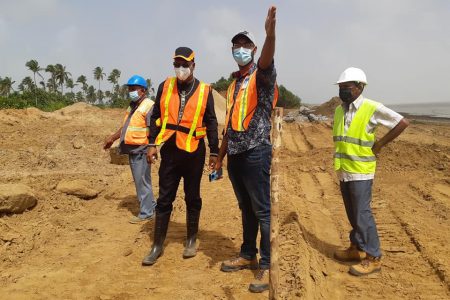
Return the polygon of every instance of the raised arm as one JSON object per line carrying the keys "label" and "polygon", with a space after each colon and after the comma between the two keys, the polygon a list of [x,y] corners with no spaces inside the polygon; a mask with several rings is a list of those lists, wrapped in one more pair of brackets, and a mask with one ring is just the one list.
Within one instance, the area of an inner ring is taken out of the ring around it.
{"label": "raised arm", "polygon": [[258,64],[260,69],[267,69],[271,64],[273,60],[275,49],[275,36],[276,14],[276,6],[271,6],[268,11],[267,17],[265,23],[266,36],[264,44],[262,49],[260,58]]}

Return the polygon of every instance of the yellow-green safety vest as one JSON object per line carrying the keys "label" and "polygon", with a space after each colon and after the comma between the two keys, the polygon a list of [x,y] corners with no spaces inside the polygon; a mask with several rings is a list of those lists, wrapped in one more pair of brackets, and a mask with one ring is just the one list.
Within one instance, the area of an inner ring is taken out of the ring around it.
{"label": "yellow-green safety vest", "polygon": [[365,174],[371,174],[375,173],[376,165],[376,157],[372,150],[375,140],[375,132],[369,133],[366,130],[370,120],[380,103],[368,99],[364,99],[362,104],[356,112],[346,133],[344,130],[344,111],[341,105],[336,108],[334,117],[333,134],[333,138],[335,146],[334,163],[335,170],[342,170],[350,173]]}

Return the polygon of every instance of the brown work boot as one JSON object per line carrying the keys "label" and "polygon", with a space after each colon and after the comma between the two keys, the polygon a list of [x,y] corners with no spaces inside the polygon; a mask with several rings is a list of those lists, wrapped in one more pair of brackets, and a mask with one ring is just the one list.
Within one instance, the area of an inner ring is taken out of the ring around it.
{"label": "brown work boot", "polygon": [[343,250],[336,250],[334,253],[334,258],[340,261],[348,262],[351,261],[362,261],[365,257],[366,259],[366,254],[364,251],[360,251],[356,245],[352,244],[347,249]]}
{"label": "brown work boot", "polygon": [[249,287],[249,291],[255,293],[260,293],[269,289],[269,276],[270,272],[269,269],[259,269],[257,273],[254,280],[250,283]]}
{"label": "brown work boot", "polygon": [[237,257],[237,258],[230,259],[223,262],[222,261],[221,267],[221,271],[226,272],[233,272],[238,271],[244,269],[250,269],[254,270],[258,268],[258,262],[256,258],[249,260],[246,259],[241,257]]}
{"label": "brown work boot", "polygon": [[361,263],[356,265],[351,266],[349,270],[350,274],[357,276],[361,276],[366,275],[373,273],[378,272],[381,270],[381,261],[380,257],[373,257],[367,254],[367,258],[363,259]]}

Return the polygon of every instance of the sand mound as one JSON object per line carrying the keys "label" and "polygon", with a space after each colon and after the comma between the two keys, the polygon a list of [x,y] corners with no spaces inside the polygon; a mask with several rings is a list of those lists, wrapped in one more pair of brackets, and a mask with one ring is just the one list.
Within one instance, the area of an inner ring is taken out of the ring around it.
{"label": "sand mound", "polygon": [[339,97],[333,97],[328,101],[320,105],[313,108],[314,113],[319,115],[323,115],[328,117],[332,117],[334,114],[335,108],[342,103]]}
{"label": "sand mound", "polygon": [[55,113],[59,113],[63,115],[71,115],[84,113],[88,111],[92,112],[100,110],[100,108],[91,105],[83,102],[78,102],[74,104],[55,111]]}
{"label": "sand mound", "polygon": [[215,106],[215,110],[217,118],[219,125],[223,125],[225,124],[226,108],[226,100],[220,93],[215,90],[213,90],[213,94]]}

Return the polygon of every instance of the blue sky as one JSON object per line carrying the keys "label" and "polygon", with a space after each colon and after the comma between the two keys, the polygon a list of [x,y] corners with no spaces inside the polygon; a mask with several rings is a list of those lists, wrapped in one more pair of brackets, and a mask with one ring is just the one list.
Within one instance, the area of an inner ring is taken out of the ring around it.
{"label": "blue sky", "polygon": [[[31,74],[24,65],[27,60],[36,59],[42,67],[57,63],[64,64],[75,79],[81,74],[86,75],[94,87],[93,70],[96,66],[102,66],[107,74],[114,68],[122,70],[122,84],[133,74],[139,74],[154,81],[156,86],[168,76],[173,76],[172,57],[175,47],[189,45],[196,53],[196,78],[212,83],[222,76],[227,76],[237,68],[232,56],[230,39],[238,30],[247,29],[254,33],[260,51],[265,37],[264,23],[268,7],[272,4],[277,6],[277,45],[275,57],[279,83],[284,85],[309,103],[321,103],[338,94],[337,87],[333,85],[342,71],[349,66],[362,68],[367,74],[369,84],[365,91],[366,96],[386,104],[432,102],[450,102],[450,0],[395,0],[361,1],[355,0],[263,1],[202,1],[86,0],[73,1],[65,0],[0,0],[0,77],[10,76],[18,82]],[[109,88],[109,83],[103,82],[102,89]]]}

